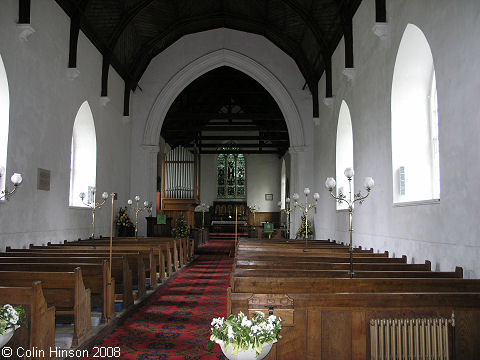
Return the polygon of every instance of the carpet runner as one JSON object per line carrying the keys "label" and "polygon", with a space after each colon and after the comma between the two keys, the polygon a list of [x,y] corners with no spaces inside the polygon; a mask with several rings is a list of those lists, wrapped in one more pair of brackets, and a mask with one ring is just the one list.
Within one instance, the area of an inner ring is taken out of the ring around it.
{"label": "carpet runner", "polygon": [[[199,257],[170,283],[158,292],[142,307],[102,341],[97,347],[120,347],[120,357],[104,357],[99,359],[114,359],[112,358],[143,360],[209,360],[226,359],[217,344],[210,353],[207,349],[207,344],[210,334],[210,324],[213,317],[225,316],[226,310],[226,290],[228,286],[233,259],[228,254],[233,251],[234,243],[231,239],[217,238],[198,248]],[[91,357],[83,359],[94,359],[92,352]]]}

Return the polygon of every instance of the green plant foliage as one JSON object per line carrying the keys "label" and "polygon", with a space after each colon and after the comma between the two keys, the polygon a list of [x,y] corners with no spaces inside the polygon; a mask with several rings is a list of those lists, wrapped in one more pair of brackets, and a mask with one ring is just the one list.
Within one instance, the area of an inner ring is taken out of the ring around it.
{"label": "green plant foliage", "polygon": [[0,308],[0,335],[3,335],[8,329],[25,324],[26,324],[26,316],[24,308],[21,306],[14,307],[9,304],[7,304]]}
{"label": "green plant foliage", "polygon": [[[304,239],[305,237],[305,215],[302,216],[301,225],[296,234],[296,239]],[[310,220],[308,218],[307,222],[308,226],[307,236],[310,237],[313,235],[313,228]]]}
{"label": "green plant foliage", "polygon": [[270,344],[281,338],[280,331],[282,327],[280,318],[278,318],[274,315],[270,315],[267,319],[262,312],[257,312],[250,321],[241,311],[237,316],[231,315],[226,320],[223,318],[213,318],[211,325],[211,334],[208,346],[209,351],[213,347],[216,341],[222,341],[225,348],[228,344],[232,344],[232,354],[237,355],[239,351],[247,350],[250,348],[255,349],[257,357],[262,351],[263,344]]}
{"label": "green plant foliage", "polygon": [[179,217],[177,219],[175,223],[175,227],[172,230],[173,236],[176,238],[184,238],[189,236],[189,228],[185,220],[183,213],[181,213]]}

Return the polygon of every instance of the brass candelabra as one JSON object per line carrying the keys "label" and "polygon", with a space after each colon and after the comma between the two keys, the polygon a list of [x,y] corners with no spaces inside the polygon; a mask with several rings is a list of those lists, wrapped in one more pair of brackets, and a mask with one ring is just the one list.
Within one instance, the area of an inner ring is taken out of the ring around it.
{"label": "brass candelabra", "polygon": [[282,202],[280,200],[278,203],[279,208],[280,206],[280,211],[286,214],[287,218],[286,223],[286,241],[288,242],[290,238],[290,213],[295,209],[290,207],[290,199],[288,196],[285,200],[285,208],[283,209],[281,209]]}
{"label": "brass candelabra", "polygon": [[144,210],[150,211],[150,215],[151,213],[152,205],[148,201],[144,201],[143,206],[144,207],[140,207],[139,203],[140,201],[140,196],[136,195],[134,199],[136,203],[135,207],[131,206],[133,205],[133,202],[130,198],[127,202],[127,203],[135,212],[135,239],[139,238],[138,237],[138,213]]}
{"label": "brass candelabra", "polygon": [[354,170],[351,168],[346,168],[343,174],[347,177],[349,184],[349,198],[347,199],[346,195],[341,192],[337,195],[335,195],[334,191],[336,184],[335,179],[330,177],[326,179],[325,185],[327,189],[330,193],[333,198],[339,203],[344,203],[348,206],[349,218],[349,227],[350,241],[349,248],[350,268],[349,273],[351,279],[354,275],[353,264],[353,207],[355,202],[359,202],[361,205],[365,199],[369,196],[372,189],[374,185],[374,181],[372,177],[366,177],[364,181],[364,187],[367,192],[366,195],[362,195],[360,191],[352,196],[352,181],[354,174]]}
{"label": "brass candelabra", "polygon": [[202,213],[202,230],[204,229],[204,225],[205,219],[204,214],[205,216],[205,212],[209,211],[210,206],[204,203],[202,203],[199,205],[199,209]]}
{"label": "brass candelabra", "polygon": [[[12,190],[10,190],[5,186],[4,190],[0,191],[0,200],[4,199],[8,201],[12,195],[16,192],[17,189],[21,184],[23,180],[21,174],[17,173],[14,173],[11,177],[11,181],[13,185],[14,186]],[[4,177],[6,172],[4,166],[0,167],[0,181],[1,183],[3,177]]]}
{"label": "brass candelabra", "polygon": [[88,198],[87,196],[87,202],[85,202],[86,195],[85,192],[81,192],[79,195],[82,201],[82,203],[90,208],[92,213],[92,232],[91,236],[92,240],[95,239],[95,216],[96,210],[102,207],[105,203],[109,195],[107,192],[103,192],[102,197],[103,200],[100,202],[96,202],[95,199],[96,188],[91,188],[90,192],[92,197]]}
{"label": "brass candelabra", "polygon": [[256,211],[257,213],[260,209],[260,206],[256,204],[249,206],[248,207],[250,211],[253,215],[253,225],[255,228],[255,217]]}
{"label": "brass candelabra", "polygon": [[293,196],[292,196],[295,202],[294,204],[294,208],[295,210],[298,206],[304,210],[305,220],[305,247],[303,251],[305,252],[309,252],[308,245],[308,211],[311,209],[316,207],[317,203],[318,200],[320,196],[318,193],[314,193],[313,197],[315,201],[314,203],[309,203],[308,200],[308,196],[310,193],[310,189],[305,187],[304,191],[305,199],[305,203],[298,203],[299,197],[298,193],[294,193]]}

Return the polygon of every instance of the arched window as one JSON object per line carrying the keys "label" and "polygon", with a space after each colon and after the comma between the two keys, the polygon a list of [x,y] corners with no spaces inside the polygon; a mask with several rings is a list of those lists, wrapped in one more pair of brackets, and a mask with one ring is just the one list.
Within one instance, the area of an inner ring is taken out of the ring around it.
{"label": "arched window", "polygon": [[392,84],[391,106],[392,118],[392,163],[393,185],[393,199],[394,203],[430,200],[440,198],[440,180],[437,96],[435,72],[432,53],[429,45],[422,31],[414,25],[408,24],[402,37],[396,59]]}
{"label": "arched window", "polygon": [[96,180],[96,135],[93,117],[89,104],[86,100],[81,106],[76,116],[73,131],[71,145],[70,185],[70,206],[85,206],[78,195],[83,191],[90,196],[91,190],[95,188]]}
{"label": "arched window", "polygon": [[222,199],[222,198],[229,199],[246,199],[246,183],[245,158],[243,154],[219,154],[217,158],[217,198]]}
{"label": "arched window", "polygon": [[[336,153],[336,170],[337,190],[337,194],[342,193],[348,197],[349,187],[348,181],[344,174],[344,170],[347,168],[353,168],[353,136],[351,118],[349,108],[345,101],[342,101],[339,113],[337,128]],[[337,202],[337,210],[348,208],[344,202],[340,203]],[[353,190],[353,178],[352,180],[352,192]]]}
{"label": "arched window", "polygon": [[[9,128],[9,90],[6,72],[1,56],[0,57],[0,169],[6,169],[7,157],[8,140]],[[0,192],[5,189],[5,180],[8,176],[2,176],[0,179]],[[2,171],[7,175],[6,171]]]}

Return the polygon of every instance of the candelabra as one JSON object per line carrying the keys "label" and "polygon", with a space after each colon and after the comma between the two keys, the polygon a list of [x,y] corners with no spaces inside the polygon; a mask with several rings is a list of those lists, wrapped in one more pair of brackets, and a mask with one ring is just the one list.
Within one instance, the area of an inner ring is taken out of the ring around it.
{"label": "candelabra", "polygon": [[91,188],[90,193],[91,191],[91,200],[87,198],[87,202],[84,201],[86,195],[83,191],[79,195],[81,199],[83,204],[84,204],[90,208],[92,212],[92,232],[91,236],[92,240],[96,237],[94,237],[95,231],[95,214],[96,210],[100,208],[105,204],[106,200],[109,196],[108,192],[103,192],[102,197],[103,201],[101,202],[96,202],[95,199],[95,194],[96,190],[95,188]]}
{"label": "candelabra", "polygon": [[204,203],[201,203],[199,206],[199,210],[202,211],[202,231],[204,228],[204,224],[205,220],[204,216],[205,212],[207,212],[208,211],[210,206]]}
{"label": "candelabra", "polygon": [[260,206],[256,204],[249,206],[248,207],[250,211],[253,215],[253,225],[255,228],[255,217],[256,211],[257,213],[260,209]]}
{"label": "candelabra", "polygon": [[144,201],[143,205],[145,206],[141,207],[139,206],[140,196],[136,195],[135,198],[136,203],[135,207],[132,207],[133,202],[130,198],[127,202],[130,207],[135,211],[135,239],[137,239],[138,233],[138,213],[144,210],[148,210],[151,211],[152,207],[152,206],[148,201]]}
{"label": "candelabra", "polygon": [[304,210],[305,220],[305,247],[303,251],[306,252],[310,251],[308,248],[308,212],[311,208],[315,208],[320,197],[319,193],[314,193],[313,197],[315,201],[315,203],[308,203],[308,196],[310,193],[310,189],[305,187],[304,191],[305,197],[305,202],[303,205],[302,203],[298,203],[299,197],[298,193],[294,193],[293,196],[294,202],[295,200],[294,208],[299,207],[303,209]]}
{"label": "candelabra", "polygon": [[352,196],[352,179],[354,175],[354,170],[351,168],[346,168],[343,174],[347,177],[349,184],[349,198],[347,199],[346,195],[340,192],[337,196],[333,193],[336,185],[335,179],[330,177],[326,179],[325,185],[327,189],[330,193],[333,198],[340,203],[344,203],[348,206],[349,216],[349,224],[350,242],[349,246],[350,262],[350,269],[349,273],[351,279],[354,275],[353,266],[353,207],[355,202],[359,202],[361,205],[365,199],[369,196],[372,189],[374,185],[374,181],[372,177],[366,177],[364,181],[364,187],[367,192],[366,195],[362,195],[360,191]]}
{"label": "candelabra", "polygon": [[[286,233],[287,243],[290,237],[290,214],[294,209],[293,210],[290,206],[290,199],[288,196],[285,200],[286,205],[285,209],[280,209],[281,212],[285,213],[287,217],[286,224]],[[281,208],[282,203],[280,200],[277,205]]]}
{"label": "candelabra", "polygon": [[[11,181],[14,187],[11,191],[5,186],[4,190],[0,191],[0,200],[4,199],[8,201],[10,198],[15,192],[22,182],[23,180],[21,174],[17,173],[14,173],[11,177]],[[0,167],[0,181],[5,175],[5,169],[4,167]]]}

